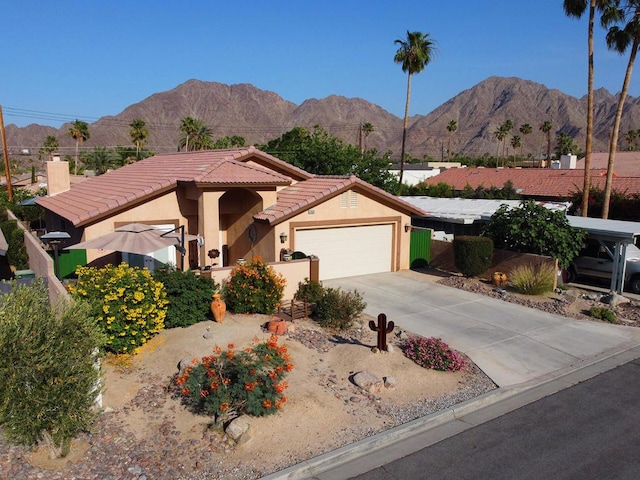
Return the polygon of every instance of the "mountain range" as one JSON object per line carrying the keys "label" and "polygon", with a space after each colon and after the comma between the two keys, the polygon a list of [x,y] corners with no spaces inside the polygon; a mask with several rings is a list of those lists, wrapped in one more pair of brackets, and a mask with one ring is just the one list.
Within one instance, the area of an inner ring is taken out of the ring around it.
{"label": "mountain range", "polygon": [[[399,156],[403,120],[378,106],[363,99],[331,95],[322,99],[309,99],[298,105],[282,98],[277,93],[261,90],[249,84],[226,85],[221,83],[190,80],[171,90],[154,94],[112,116],[106,116],[89,125],[90,139],[82,145],[84,150],[99,146],[114,147],[118,145],[131,146],[129,122],[138,118],[146,121],[148,130],[147,148],[157,153],[176,152],[180,135],[179,126],[182,119],[189,116],[201,119],[211,128],[214,138],[237,135],[245,138],[248,145],[265,143],[296,126],[312,129],[315,124],[349,143],[363,142],[367,148],[376,148],[381,152],[392,151],[392,158]],[[455,96],[428,114],[411,116],[407,138],[407,152],[415,158],[445,159],[447,149],[468,156],[497,155],[502,153],[493,132],[508,118],[513,122],[514,128],[507,139],[507,146],[512,135],[519,135],[523,143],[517,154],[534,155],[546,153],[546,136],[538,129],[542,122],[551,120],[554,134],[561,132],[569,134],[581,148],[585,143],[587,97],[577,98],[535,82],[512,77],[491,77]],[[60,142],[62,155],[73,155],[76,143],[68,134],[70,123],[57,128],[33,124],[22,128],[12,125],[6,126],[7,139],[12,155],[27,149],[34,155],[48,135],[55,135]],[[593,151],[606,151],[618,99],[603,88],[595,91],[595,107]],[[626,148],[624,133],[631,129],[640,129],[640,97],[628,97],[624,108],[619,149]],[[371,122],[375,130],[365,139],[360,140],[360,125]],[[526,122],[533,128],[530,135],[522,135],[517,129]],[[449,133],[447,126],[452,119],[456,121],[458,130]],[[412,110],[419,110],[420,104],[411,104]]]}

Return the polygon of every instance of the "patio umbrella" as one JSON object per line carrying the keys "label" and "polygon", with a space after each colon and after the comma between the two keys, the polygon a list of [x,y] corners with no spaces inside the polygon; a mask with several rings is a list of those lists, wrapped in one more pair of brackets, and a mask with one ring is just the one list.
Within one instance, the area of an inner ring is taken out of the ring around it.
{"label": "patio umbrella", "polygon": [[5,256],[7,252],[8,248],[8,244],[6,240],[2,231],[1,229],[0,232],[0,255]]}
{"label": "patio umbrella", "polygon": [[155,228],[149,225],[133,223],[117,228],[112,232],[97,238],[65,247],[65,250],[74,249],[90,249],[118,251],[144,255],[165,248],[178,245],[180,240],[174,237],[161,237],[163,231]]}

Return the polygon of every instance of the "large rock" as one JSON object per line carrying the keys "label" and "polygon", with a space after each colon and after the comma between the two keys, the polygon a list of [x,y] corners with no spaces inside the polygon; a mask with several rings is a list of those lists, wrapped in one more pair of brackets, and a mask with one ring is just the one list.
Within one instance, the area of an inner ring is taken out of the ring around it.
{"label": "large rock", "polygon": [[376,375],[370,372],[365,370],[357,373],[354,375],[353,380],[354,384],[363,390],[371,394],[380,393],[384,388],[384,383],[382,379]]}
{"label": "large rock", "polygon": [[248,416],[244,415],[241,415],[230,422],[226,428],[225,432],[232,440],[238,444],[242,444],[247,442],[250,438],[249,432],[251,425]]}

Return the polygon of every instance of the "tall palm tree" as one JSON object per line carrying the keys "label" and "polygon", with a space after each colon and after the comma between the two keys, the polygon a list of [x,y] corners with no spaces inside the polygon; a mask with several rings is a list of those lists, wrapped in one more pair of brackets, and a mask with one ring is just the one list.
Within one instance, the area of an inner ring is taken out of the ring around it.
{"label": "tall palm tree", "polygon": [[523,156],[523,153],[526,136],[532,133],[532,127],[530,124],[526,123],[520,126],[519,131],[522,135],[522,139],[521,156]]}
{"label": "tall palm tree", "polygon": [[504,125],[502,125],[496,129],[493,134],[496,139],[498,142],[496,157],[499,158],[500,147],[505,139],[507,135],[507,133],[505,129],[504,130]]}
{"label": "tall palm tree", "polygon": [[72,124],[68,131],[68,133],[76,142],[75,156],[74,175],[77,175],[79,159],[79,148],[80,144],[89,139],[90,135],[87,123],[76,119]]}
{"label": "tall palm tree", "polygon": [[213,144],[212,133],[211,129],[203,122],[205,121],[192,117],[184,117],[180,126],[180,132],[183,134],[179,141],[178,150],[183,148],[187,151],[203,150],[212,148]]}
{"label": "tall palm tree", "polygon": [[547,149],[546,153],[547,169],[550,165],[551,141],[552,122],[550,120],[546,120],[539,126],[539,130],[545,134],[547,139]]}
{"label": "tall palm tree", "polygon": [[514,164],[515,162],[515,157],[517,149],[522,147],[521,137],[517,135],[513,135],[511,139],[510,144],[513,148],[514,150]]}
{"label": "tall palm tree", "polygon": [[401,64],[402,71],[407,73],[407,91],[405,109],[402,140],[400,164],[399,188],[401,188],[403,179],[405,150],[409,111],[412,75],[422,72],[428,63],[429,64],[435,52],[434,42],[429,38],[429,34],[425,34],[417,31],[413,32],[407,31],[407,35],[406,39],[398,39],[394,41],[399,47],[394,57],[394,62]]}
{"label": "tall palm tree", "polygon": [[503,122],[503,123],[500,128],[502,129],[504,133],[503,144],[503,157],[505,157],[506,139],[506,138],[509,133],[514,127],[513,121],[509,119],[508,119]]}
{"label": "tall palm tree", "polygon": [[362,132],[364,136],[364,142],[363,151],[362,153],[367,150],[367,141],[368,137],[374,130],[374,125],[369,122],[367,122],[362,125]]}
{"label": "tall palm tree", "polygon": [[590,171],[593,131],[594,107],[594,63],[593,59],[594,53],[594,22],[596,9],[603,10],[610,1],[604,0],[564,0],[563,4],[565,15],[580,18],[584,14],[588,6],[589,14],[587,43],[588,41],[588,81],[587,104],[587,119],[584,172],[583,195],[581,209],[581,215],[586,217],[588,212],[590,185]]}
{"label": "tall palm tree", "polygon": [[451,151],[451,142],[452,134],[456,132],[458,127],[457,125],[457,121],[453,119],[448,122],[446,129],[449,133],[448,146],[448,159],[450,159]]}
{"label": "tall palm tree", "polygon": [[140,160],[140,149],[144,144],[148,135],[148,130],[146,127],[146,122],[141,119],[135,119],[128,125],[131,127],[130,132],[130,137],[132,141],[136,147],[136,160]]}
{"label": "tall palm tree", "polygon": [[[640,43],[640,0],[626,0],[621,7],[612,5],[605,9],[601,21],[602,25],[609,28],[606,38],[608,48],[617,52],[622,55],[630,47],[630,52],[622,88],[618,101],[610,145],[607,172],[603,202],[602,219],[608,218],[613,176],[613,170],[622,114],[627,94],[635,60]],[[616,24],[622,24],[622,28]]]}

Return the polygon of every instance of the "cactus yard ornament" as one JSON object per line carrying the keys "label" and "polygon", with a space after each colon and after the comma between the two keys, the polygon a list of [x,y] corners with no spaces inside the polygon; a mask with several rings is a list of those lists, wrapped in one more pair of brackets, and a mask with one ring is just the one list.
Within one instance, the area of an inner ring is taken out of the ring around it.
{"label": "cactus yard ornament", "polygon": [[386,314],[382,313],[378,315],[378,320],[377,325],[373,320],[369,322],[369,328],[372,330],[377,332],[377,348],[381,351],[387,351],[387,343],[386,338],[387,334],[391,332],[394,328],[394,322],[392,321],[387,322]]}

